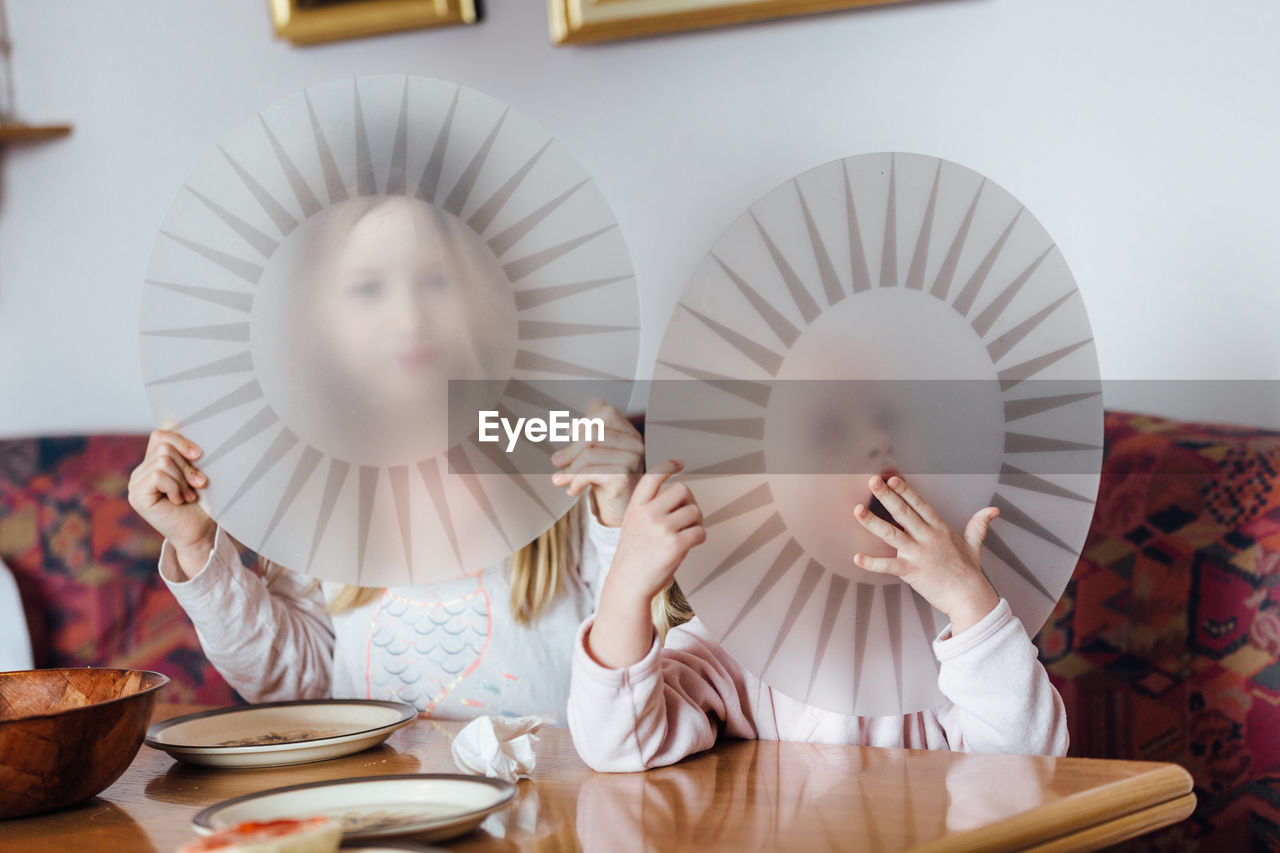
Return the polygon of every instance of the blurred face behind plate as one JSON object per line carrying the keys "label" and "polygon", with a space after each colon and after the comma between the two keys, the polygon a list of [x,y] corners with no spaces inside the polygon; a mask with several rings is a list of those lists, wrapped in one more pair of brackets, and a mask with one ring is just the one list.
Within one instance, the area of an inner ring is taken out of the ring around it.
{"label": "blurred face behind plate", "polygon": [[[515,309],[504,274],[488,248],[449,214],[411,197],[352,200],[323,213],[300,238],[297,252],[282,268],[274,308],[282,314],[262,324],[267,328],[284,330],[276,342],[262,341],[273,357],[263,360],[267,372],[275,364],[276,403],[318,444],[335,449],[344,456],[393,464],[434,456],[447,449],[449,429],[474,428],[474,424],[449,424],[448,380],[502,379],[510,374],[515,354]],[[459,418],[469,410],[456,406]]]}

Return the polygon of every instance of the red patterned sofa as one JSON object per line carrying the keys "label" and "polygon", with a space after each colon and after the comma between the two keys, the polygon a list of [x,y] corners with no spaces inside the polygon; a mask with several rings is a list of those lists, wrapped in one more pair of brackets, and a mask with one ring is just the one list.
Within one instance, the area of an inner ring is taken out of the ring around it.
{"label": "red patterned sofa", "polygon": [[1036,640],[1043,660],[1066,703],[1074,755],[1172,761],[1187,767],[1195,779],[1198,808],[1190,820],[1130,843],[1134,850],[1280,850],[1280,433],[1247,428],[1202,425],[1115,412],[1106,415],[1104,464],[1097,508],[1081,558],[1064,595]]}
{"label": "red patterned sofa", "polygon": [[[1037,638],[1043,659],[1067,704],[1075,755],[1176,761],[1193,772],[1199,804],[1192,819],[1130,844],[1140,850],[1223,850],[1280,849],[1280,434],[1253,429],[1198,425],[1114,412],[1106,417],[1106,453],[1097,511],[1081,560],[1061,602]],[[163,699],[226,705],[238,698],[203,658],[189,622],[160,582],[154,566],[160,542],[124,500],[128,475],[143,453],[145,437],[94,436],[0,441],[0,556],[14,571],[24,598],[39,667],[92,664],[151,668],[174,678]]]}
{"label": "red patterned sofa", "polygon": [[144,455],[146,436],[94,436],[0,440],[0,557],[13,571],[23,600],[37,667],[90,665],[150,669],[171,676],[172,682],[160,695],[161,701],[229,704],[239,699],[205,659],[190,623],[162,582],[156,569],[161,540],[131,508],[126,497],[129,474]]}

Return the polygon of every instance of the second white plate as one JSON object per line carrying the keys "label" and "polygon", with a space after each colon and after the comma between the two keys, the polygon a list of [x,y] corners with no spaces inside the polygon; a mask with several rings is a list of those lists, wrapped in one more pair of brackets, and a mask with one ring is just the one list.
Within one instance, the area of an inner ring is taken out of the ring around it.
{"label": "second white plate", "polygon": [[407,703],[372,700],[305,700],[260,704],[204,711],[156,723],[149,728],[145,743],[187,763],[221,767],[249,768],[308,763],[355,753],[383,742],[391,733],[415,721],[418,711]]}
{"label": "second white plate", "polygon": [[196,832],[206,834],[245,823],[324,815],[342,822],[344,841],[408,834],[421,841],[439,841],[466,833],[477,827],[487,815],[507,805],[515,794],[515,786],[504,781],[485,777],[450,774],[405,774],[300,784],[237,797],[202,810],[191,821]]}

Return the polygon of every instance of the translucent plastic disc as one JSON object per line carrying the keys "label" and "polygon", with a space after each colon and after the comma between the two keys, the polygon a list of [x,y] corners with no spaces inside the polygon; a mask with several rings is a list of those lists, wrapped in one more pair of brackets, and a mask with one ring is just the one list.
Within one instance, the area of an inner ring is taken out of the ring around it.
{"label": "translucent plastic disc", "polygon": [[476,440],[476,412],[489,409],[515,418],[556,408],[580,413],[590,393],[625,407],[624,384],[552,383],[566,393],[556,400],[536,381],[633,379],[638,341],[637,300],[629,255],[608,205],[578,163],[548,132],[496,100],[456,84],[424,78],[377,76],[342,80],[308,89],[272,105],[231,133],[198,167],[171,206],[154,247],[144,290],[140,341],[148,398],[158,423],[170,422],[206,450],[199,464],[211,480],[204,499],[210,512],[234,537],[284,566],[335,581],[372,586],[431,582],[480,569],[507,556],[551,525],[572,503],[549,479],[551,444],[526,445],[520,453]]}
{"label": "translucent plastic disc", "polygon": [[947,619],[895,576],[862,571],[851,562],[855,552],[891,557],[896,553],[854,521],[853,506],[872,503],[867,481],[877,473],[900,472],[955,531],[985,505],[1001,508],[981,556],[986,575],[1032,634],[1044,623],[1071,575],[1092,516],[1101,461],[1102,405],[1098,365],[1087,315],[1067,266],[1044,228],[1009,193],[968,169],[933,157],[875,153],[815,167],[767,194],[730,226],[697,269],[662,340],[647,416],[648,459],[684,458],[685,476],[705,513],[709,538],[683,564],[677,577],[702,621],[743,666],[786,695],[839,713],[893,716],[939,705],[937,663],[929,645]]}

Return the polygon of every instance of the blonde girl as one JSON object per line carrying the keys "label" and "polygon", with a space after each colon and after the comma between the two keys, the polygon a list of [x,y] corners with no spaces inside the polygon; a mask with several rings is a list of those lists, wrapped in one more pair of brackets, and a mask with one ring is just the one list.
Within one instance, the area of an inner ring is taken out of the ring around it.
{"label": "blonde girl", "polygon": [[[199,466],[203,450],[176,431],[157,430],[129,484],[132,506],[165,538],[159,566],[162,577],[193,622],[207,657],[232,686],[249,702],[327,697],[400,699],[426,714],[443,718],[469,718],[483,714],[549,713],[563,720],[573,637],[578,624],[594,610],[617,544],[618,528],[642,464],[643,440],[622,413],[600,403],[587,411],[607,423],[603,441],[577,443],[555,453],[553,482],[582,499],[547,531],[507,560],[433,585],[369,589],[318,582],[276,564],[244,569],[232,539],[199,507],[198,492],[210,482]],[[393,413],[337,423],[334,441],[372,441],[400,452],[425,451],[414,443],[434,425],[433,444],[444,440],[440,425],[423,422],[441,405],[436,395],[449,378],[487,378],[501,342],[494,302],[466,246],[458,247],[459,226],[410,198],[355,202],[351,211],[331,218],[343,227],[322,226],[315,237],[320,263],[300,262],[315,302],[308,332],[325,343],[330,383],[341,390],[323,406],[293,408],[304,419],[340,409]],[[354,389],[372,395],[368,406],[347,406],[343,397]],[[289,380],[310,394],[304,370]],[[656,606],[660,618],[668,618],[664,595]]]}

